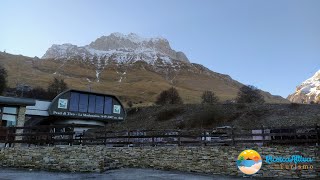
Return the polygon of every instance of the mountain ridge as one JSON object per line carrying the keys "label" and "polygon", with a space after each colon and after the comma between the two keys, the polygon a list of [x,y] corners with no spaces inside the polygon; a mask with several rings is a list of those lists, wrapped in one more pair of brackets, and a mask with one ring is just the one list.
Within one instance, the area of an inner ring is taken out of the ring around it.
{"label": "mountain ridge", "polygon": [[[185,103],[201,103],[201,94],[207,90],[211,90],[223,101],[235,99],[240,88],[243,84],[233,79],[228,75],[215,72],[200,64],[190,62],[184,54],[174,50],[170,46],[169,42],[163,38],[142,38],[134,34],[128,35],[116,34],[112,34],[108,36],[101,36],[99,42],[106,41],[106,45],[93,41],[88,45],[80,47],[71,44],[53,45],[47,50],[42,59],[12,55],[0,52],[0,62],[8,69],[9,79],[9,86],[14,87],[20,83],[24,83],[33,87],[37,86],[46,87],[53,77],[59,76],[65,79],[71,88],[86,90],[90,89],[97,92],[114,94],[121,97],[123,101],[132,101],[136,104],[145,105],[152,105],[159,93],[173,86],[177,88]],[[261,91],[267,102],[272,103],[287,103],[288,101],[278,96],[274,96],[267,92]],[[117,46],[110,46],[110,41],[121,39]],[[122,43],[129,38],[130,43]],[[94,46],[95,49],[90,49],[89,45]],[[176,58],[177,54],[182,57]]]}
{"label": "mountain ridge", "polygon": [[170,45],[168,40],[163,38],[144,38],[137,35],[133,33],[126,35],[119,33],[113,33],[108,36],[102,36],[98,38],[94,41],[87,45],[83,46],[79,46],[67,43],[60,45],[55,44],[50,47],[42,57],[42,59],[61,59],[65,58],[68,59],[79,56],[83,59],[87,59],[91,60],[95,57],[102,59],[106,59],[112,57],[119,62],[125,61],[134,61],[143,60],[149,63],[152,63],[159,58],[166,61],[166,62],[170,63],[170,60],[176,60],[185,62],[190,64],[189,60],[183,52],[173,50]]}

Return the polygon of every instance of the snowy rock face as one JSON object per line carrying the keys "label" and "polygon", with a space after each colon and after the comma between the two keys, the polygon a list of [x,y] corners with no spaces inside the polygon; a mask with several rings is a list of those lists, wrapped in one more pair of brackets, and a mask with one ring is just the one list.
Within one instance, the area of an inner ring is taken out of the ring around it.
{"label": "snowy rock face", "polygon": [[288,98],[291,102],[302,103],[311,103],[312,101],[316,103],[320,103],[319,101],[320,99],[320,70],[313,75],[315,76],[313,76],[302,83],[301,85],[296,88],[296,92],[288,96]]}
{"label": "snowy rock face", "polygon": [[88,45],[80,47],[71,44],[53,45],[46,52],[42,58],[45,59],[79,59],[92,61],[95,58],[99,60],[111,60],[115,61],[119,63],[132,63],[138,61],[144,61],[150,64],[154,64],[157,60],[162,60],[162,62],[167,64],[171,64],[173,60],[188,63],[190,62],[183,52],[177,52],[171,49],[169,42],[163,38],[144,38],[132,33],[125,35],[118,33],[113,33],[108,36],[103,36],[97,39],[93,42]]}

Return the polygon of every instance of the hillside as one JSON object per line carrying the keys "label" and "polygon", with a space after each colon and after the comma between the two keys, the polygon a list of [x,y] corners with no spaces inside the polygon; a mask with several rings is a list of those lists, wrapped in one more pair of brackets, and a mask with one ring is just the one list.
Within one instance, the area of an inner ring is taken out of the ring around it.
{"label": "hillside", "polygon": [[155,129],[210,129],[219,126],[232,126],[246,129],[261,128],[261,126],[270,127],[301,126],[312,126],[320,123],[320,105],[288,104],[265,104],[261,105],[239,104],[227,104],[205,105],[197,105],[162,106],[145,107],[129,109],[126,121],[119,123],[110,124],[106,127],[111,130],[132,130]]}
{"label": "hillside", "polygon": [[[167,40],[163,38],[142,38],[134,34],[124,35],[118,33],[114,33],[108,36],[102,36],[88,45],[81,47],[72,44],[54,45],[48,49],[42,59],[9,54],[0,52],[0,62],[8,71],[9,76],[8,78],[9,86],[13,88],[20,84],[34,87],[38,86],[46,88],[49,82],[56,76],[64,78],[70,88],[115,94],[121,98],[123,102],[133,101],[135,106],[147,106],[152,105],[158,94],[172,86],[176,87],[185,103],[200,103],[202,91],[211,90],[220,98],[220,101],[232,100],[236,97],[239,89],[243,84],[232,79],[230,76],[214,72],[199,64],[191,63],[187,57],[181,52],[173,50]],[[274,96],[266,92],[262,92],[266,102],[273,103],[287,103],[287,100],[279,96]]]}

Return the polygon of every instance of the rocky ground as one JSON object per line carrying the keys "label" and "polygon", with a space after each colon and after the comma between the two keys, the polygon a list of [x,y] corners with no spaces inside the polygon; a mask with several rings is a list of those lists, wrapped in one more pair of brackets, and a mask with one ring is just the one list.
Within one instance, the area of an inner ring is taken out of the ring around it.
{"label": "rocky ground", "polygon": [[293,104],[265,104],[261,105],[239,104],[227,104],[205,105],[184,105],[162,106],[156,106],[141,108],[136,108],[128,109],[126,121],[120,123],[110,124],[107,128],[114,130],[121,130],[154,129],[195,129],[208,128],[208,129],[219,126],[233,126],[243,128],[260,128],[262,125],[270,127],[291,126],[306,126],[304,125],[312,126],[316,124],[320,125],[320,105],[314,104]]}

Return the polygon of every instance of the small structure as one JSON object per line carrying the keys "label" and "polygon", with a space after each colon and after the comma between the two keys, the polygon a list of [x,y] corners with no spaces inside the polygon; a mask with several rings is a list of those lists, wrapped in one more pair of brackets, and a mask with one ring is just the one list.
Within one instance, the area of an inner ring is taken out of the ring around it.
{"label": "small structure", "polygon": [[[26,106],[35,105],[35,100],[31,99],[20,98],[8,97],[0,96],[0,136],[3,137],[2,135],[7,134],[6,129],[1,129],[1,127],[7,127],[14,126],[23,127],[25,123],[26,120],[25,115],[26,110]],[[23,130],[18,129],[16,133],[22,133]],[[15,141],[16,140],[21,140],[21,137],[16,137]]]}
{"label": "small structure", "polygon": [[8,97],[0,96],[0,126],[6,126],[4,127],[15,126],[23,126],[25,122],[25,118],[26,106],[30,106],[35,105],[36,101],[32,99],[20,98]]}
{"label": "small structure", "polygon": [[[126,117],[126,113],[124,107],[118,98],[114,95],[91,92],[86,91],[74,90],[68,90],[61,93],[54,98],[52,102],[48,101],[42,101],[36,100],[35,105],[31,106],[27,106],[26,114],[29,119],[28,124],[33,126],[36,125],[65,125],[63,124],[90,125],[104,127],[107,123],[123,121]],[[85,130],[88,128],[77,128],[76,132],[79,131]]]}
{"label": "small structure", "polygon": [[[0,96],[0,126],[10,127],[11,126],[26,126],[49,125],[66,125],[71,124],[87,126],[93,126],[104,127],[107,123],[123,121],[126,117],[126,113],[124,107],[118,98],[114,95],[75,90],[67,90],[58,95],[51,101],[44,101],[32,99],[8,97]],[[81,131],[89,129],[78,127],[75,131]]]}

